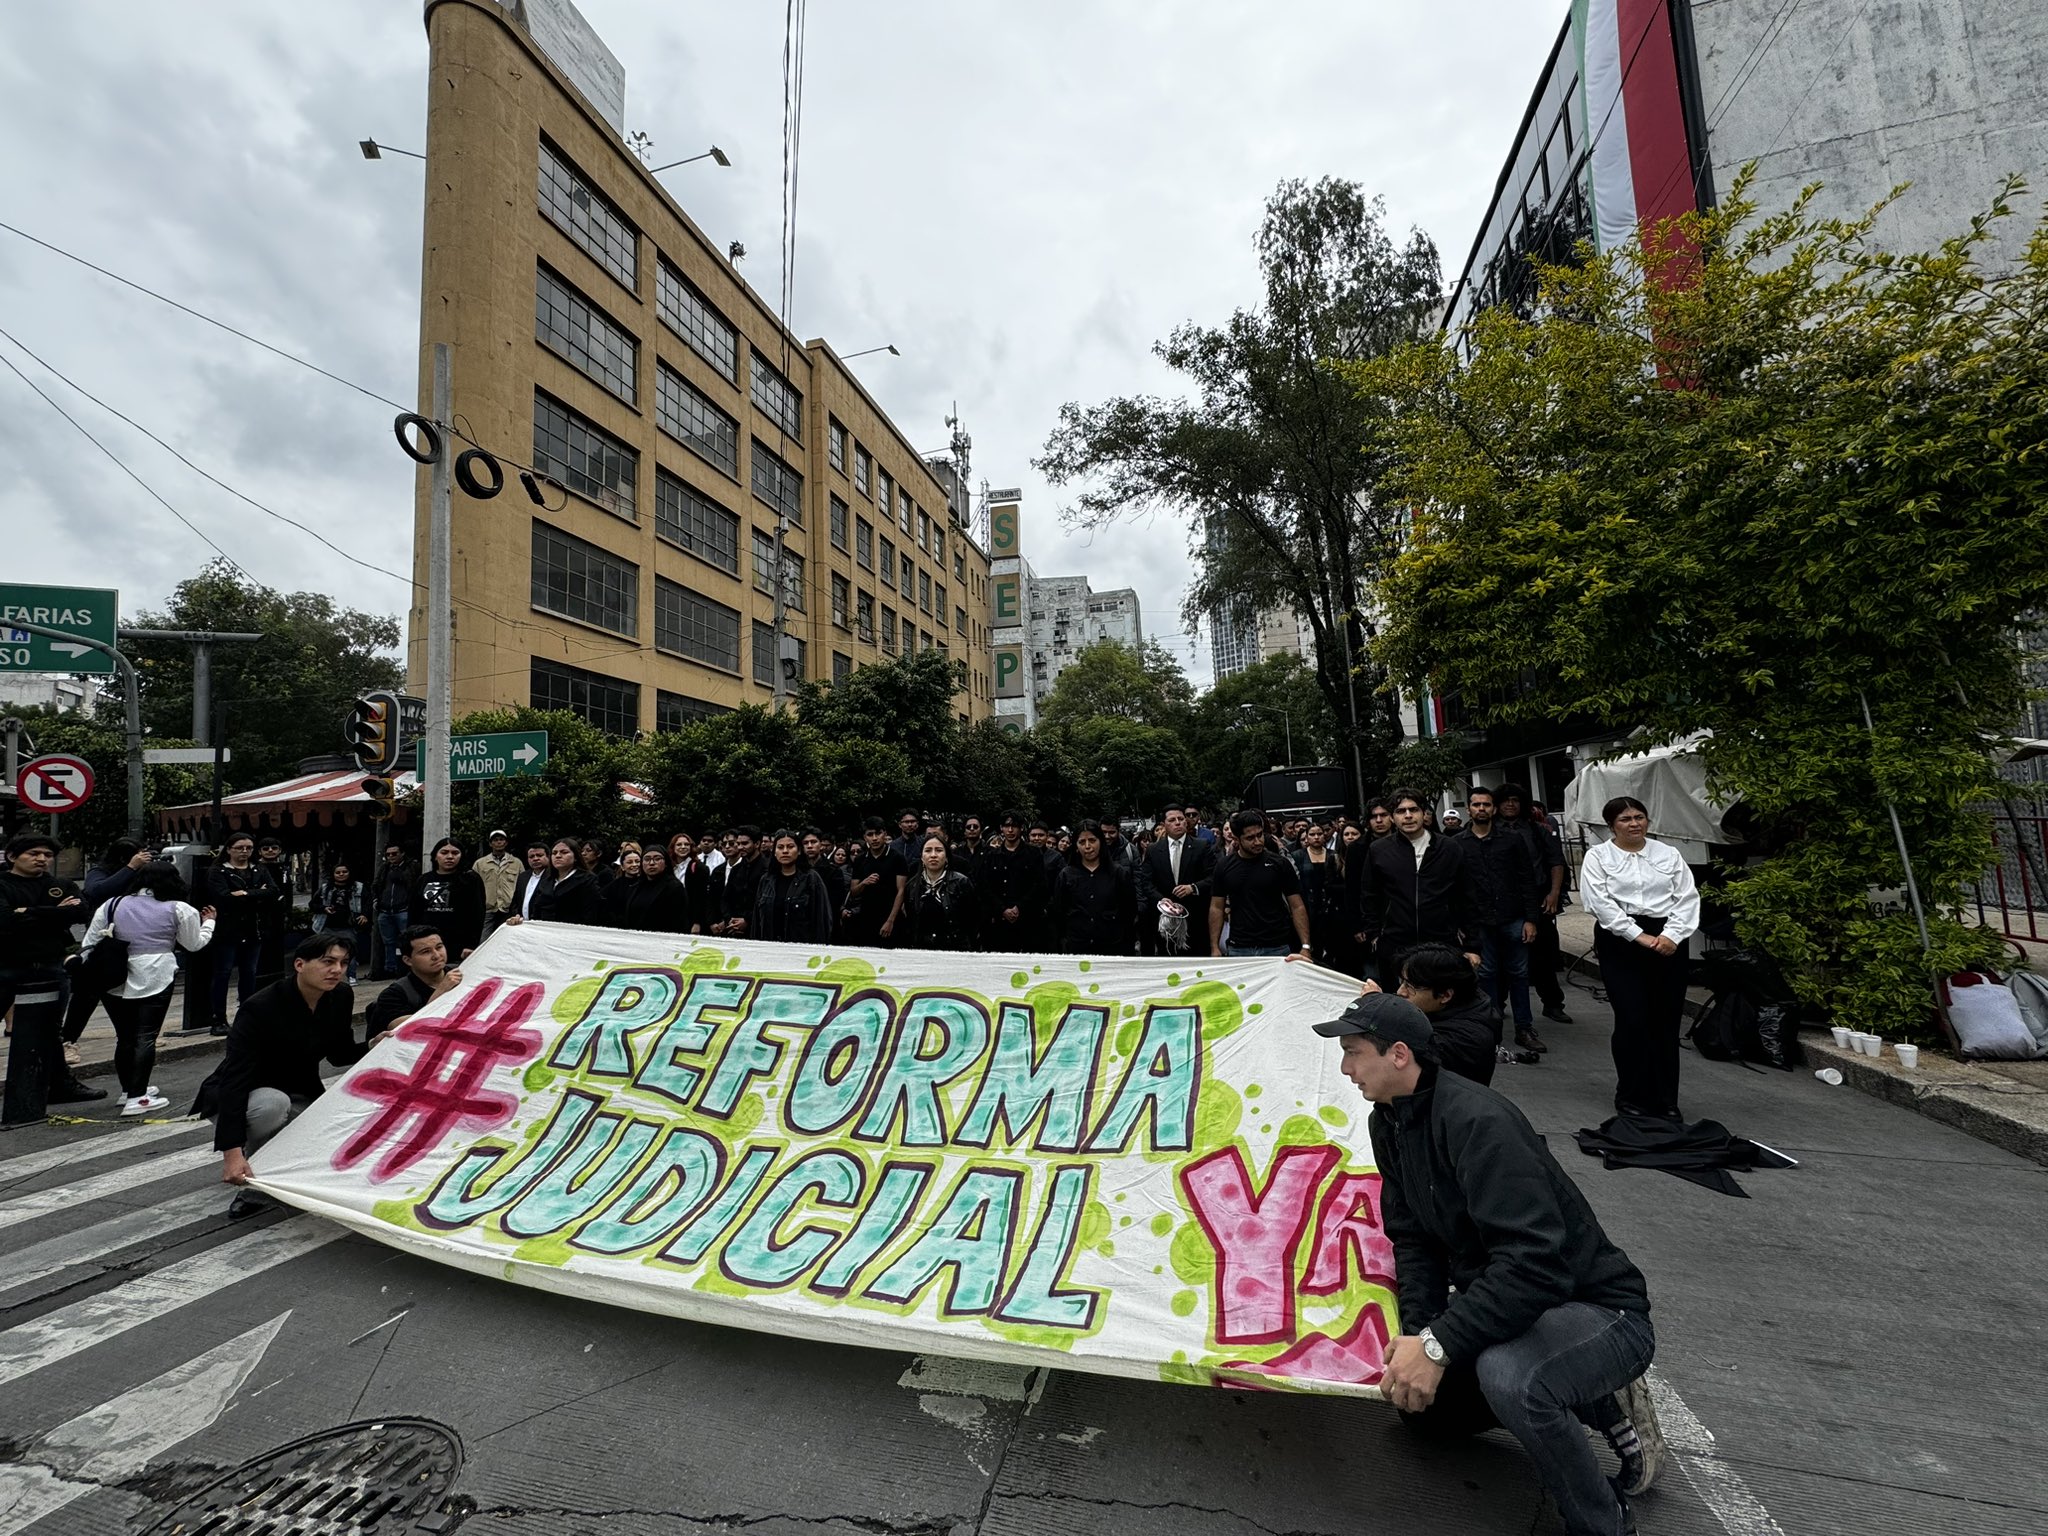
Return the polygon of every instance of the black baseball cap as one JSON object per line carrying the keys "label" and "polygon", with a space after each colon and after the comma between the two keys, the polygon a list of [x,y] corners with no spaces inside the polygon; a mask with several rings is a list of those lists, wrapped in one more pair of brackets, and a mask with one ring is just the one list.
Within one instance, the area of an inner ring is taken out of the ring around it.
{"label": "black baseball cap", "polygon": [[1428,1016],[1410,1001],[1396,995],[1376,992],[1361,995],[1336,1018],[1313,1026],[1316,1034],[1333,1038],[1362,1034],[1385,1047],[1401,1042],[1418,1054],[1433,1045],[1434,1032]]}

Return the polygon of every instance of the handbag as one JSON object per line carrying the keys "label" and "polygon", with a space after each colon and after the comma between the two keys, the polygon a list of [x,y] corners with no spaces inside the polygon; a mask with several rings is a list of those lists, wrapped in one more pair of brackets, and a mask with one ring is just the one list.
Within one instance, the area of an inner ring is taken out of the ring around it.
{"label": "handbag", "polygon": [[117,897],[108,909],[108,930],[88,953],[81,957],[79,976],[81,988],[90,996],[97,999],[123,985],[127,979],[130,946],[128,941],[117,937],[114,927],[120,904],[126,897]]}

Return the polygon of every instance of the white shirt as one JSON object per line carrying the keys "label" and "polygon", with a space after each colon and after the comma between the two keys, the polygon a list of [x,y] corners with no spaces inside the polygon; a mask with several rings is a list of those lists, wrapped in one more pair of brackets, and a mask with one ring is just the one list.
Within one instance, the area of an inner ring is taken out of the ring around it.
{"label": "white shirt", "polygon": [[[177,970],[175,952],[167,951],[155,953],[129,953],[127,977],[116,995],[128,1000],[153,997],[172,986]],[[215,926],[214,919],[202,919],[198,911],[187,903],[174,902],[176,921],[175,944],[188,951],[198,951],[210,942]],[[87,929],[82,948],[88,951],[110,932],[109,914],[122,898],[116,898],[98,908]]]}
{"label": "white shirt", "polygon": [[1666,919],[1663,936],[1681,945],[1698,929],[1700,908],[1696,886],[1688,866],[1673,847],[1649,839],[1640,850],[1631,852],[1610,841],[1592,845],[1585,855],[1579,878],[1584,906],[1602,928],[1632,943],[1644,932],[1633,919],[1641,915]]}
{"label": "white shirt", "polygon": [[1433,834],[1425,827],[1418,836],[1411,840],[1411,850],[1418,870],[1433,840]]}

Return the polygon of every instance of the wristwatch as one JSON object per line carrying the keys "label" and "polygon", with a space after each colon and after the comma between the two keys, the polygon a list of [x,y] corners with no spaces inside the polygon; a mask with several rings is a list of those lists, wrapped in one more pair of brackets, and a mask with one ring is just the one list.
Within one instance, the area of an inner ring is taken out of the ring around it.
{"label": "wristwatch", "polygon": [[1448,1362],[1445,1350],[1430,1328],[1425,1327],[1418,1336],[1426,1357],[1434,1364],[1442,1366]]}

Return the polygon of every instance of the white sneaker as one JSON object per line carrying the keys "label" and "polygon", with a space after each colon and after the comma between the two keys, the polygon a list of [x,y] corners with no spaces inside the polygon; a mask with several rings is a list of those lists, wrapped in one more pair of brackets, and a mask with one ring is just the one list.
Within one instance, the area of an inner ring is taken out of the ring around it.
{"label": "white sneaker", "polygon": [[168,1107],[169,1102],[168,1097],[161,1095],[153,1086],[147,1093],[124,1101],[121,1111],[122,1116],[131,1116],[154,1112]]}

